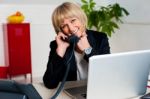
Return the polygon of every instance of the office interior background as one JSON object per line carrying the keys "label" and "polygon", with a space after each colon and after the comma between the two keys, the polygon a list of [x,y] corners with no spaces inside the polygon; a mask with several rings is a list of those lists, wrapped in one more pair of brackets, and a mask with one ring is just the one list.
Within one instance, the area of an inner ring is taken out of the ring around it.
{"label": "office interior background", "polygon": [[[23,22],[27,22],[30,23],[30,29],[31,49],[31,55],[32,65],[33,79],[38,78],[41,80],[46,68],[49,52],[50,50],[49,45],[50,41],[54,40],[55,36],[55,34],[51,21],[51,15],[56,6],[65,1],[67,0],[2,0],[0,2],[0,66],[6,66],[4,49],[5,43],[4,45],[3,30],[2,25],[7,22],[7,17],[13,13],[17,11],[19,11],[23,13],[25,17],[25,21]],[[120,29],[116,30],[114,34],[109,39],[111,49],[111,53],[126,52],[126,51],[141,50],[150,49],[150,15],[149,10],[150,12],[150,0],[143,0],[145,1],[139,0],[94,0],[97,4],[98,5],[106,6],[106,5],[114,3],[118,3],[129,11],[130,15],[128,16],[123,17],[124,24],[120,24]],[[71,1],[76,2],[80,4],[82,2],[79,0],[69,0],[67,1]]]}

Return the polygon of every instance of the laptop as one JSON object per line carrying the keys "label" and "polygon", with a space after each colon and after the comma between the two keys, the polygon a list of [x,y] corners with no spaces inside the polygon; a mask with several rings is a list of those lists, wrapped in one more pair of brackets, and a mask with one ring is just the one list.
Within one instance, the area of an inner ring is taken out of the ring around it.
{"label": "laptop", "polygon": [[[101,55],[93,56],[89,59],[89,67],[88,76],[87,87],[85,86],[73,88],[65,89],[65,91],[69,94],[73,96],[77,99],[130,99],[146,93],[148,77],[150,68],[150,50],[142,50],[140,51],[135,51],[118,53]],[[80,92],[81,88],[83,92]]]}

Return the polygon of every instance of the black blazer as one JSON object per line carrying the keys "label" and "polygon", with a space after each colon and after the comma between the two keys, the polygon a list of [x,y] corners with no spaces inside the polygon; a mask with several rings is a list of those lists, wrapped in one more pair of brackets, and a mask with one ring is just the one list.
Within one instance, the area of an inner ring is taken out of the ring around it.
{"label": "black blazer", "polygon": [[[50,43],[50,48],[51,50],[49,55],[49,59],[47,64],[47,68],[45,73],[43,77],[43,81],[45,86],[48,88],[53,89],[51,88],[56,88],[59,83],[63,78],[66,70],[66,63],[70,57],[71,53],[70,54],[71,46],[69,47],[68,48],[65,54],[64,58],[59,57],[56,52],[57,45],[55,40]],[[84,59],[88,62],[89,57],[93,56],[94,55],[108,54],[110,53],[110,49],[108,39],[105,33],[98,32],[96,31],[88,30],[86,31],[87,35],[87,38],[89,42],[93,49],[92,50],[91,54],[87,56],[88,55],[84,55]],[[77,80],[77,67],[74,53],[73,56],[70,61],[69,64],[70,66],[70,70],[68,74],[67,81],[70,81]]]}

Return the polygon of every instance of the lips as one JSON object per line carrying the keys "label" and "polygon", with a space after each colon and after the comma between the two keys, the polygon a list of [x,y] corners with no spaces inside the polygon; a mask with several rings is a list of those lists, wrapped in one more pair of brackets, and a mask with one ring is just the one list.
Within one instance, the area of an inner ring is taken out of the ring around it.
{"label": "lips", "polygon": [[73,30],[73,34],[76,34],[79,30],[79,28],[77,28],[74,32]]}

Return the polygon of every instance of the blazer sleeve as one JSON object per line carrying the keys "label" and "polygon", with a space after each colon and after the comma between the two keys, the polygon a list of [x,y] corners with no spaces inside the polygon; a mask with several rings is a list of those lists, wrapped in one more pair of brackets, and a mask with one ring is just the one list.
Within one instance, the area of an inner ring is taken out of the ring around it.
{"label": "blazer sleeve", "polygon": [[93,32],[94,36],[93,34],[91,41],[90,39],[89,41],[92,47],[92,51],[91,54],[87,55],[84,55],[84,59],[87,61],[89,61],[89,59],[91,56],[98,55],[106,54],[110,54],[110,48],[108,38],[106,34],[105,33],[101,33],[99,32],[95,34]]}
{"label": "blazer sleeve", "polygon": [[56,49],[56,42],[52,42],[50,45],[50,50],[51,48],[48,61],[46,71],[43,77],[43,81],[45,86],[50,89],[56,88],[58,85],[60,81],[61,80],[62,80],[64,73],[65,68],[64,59],[62,58],[58,55],[57,56]]}

